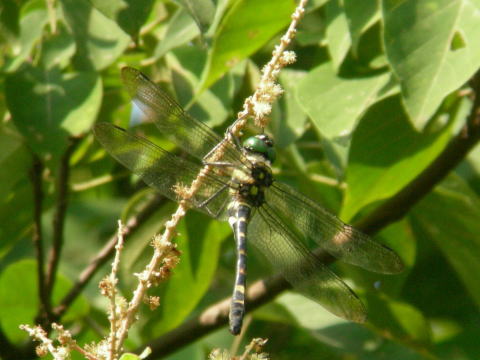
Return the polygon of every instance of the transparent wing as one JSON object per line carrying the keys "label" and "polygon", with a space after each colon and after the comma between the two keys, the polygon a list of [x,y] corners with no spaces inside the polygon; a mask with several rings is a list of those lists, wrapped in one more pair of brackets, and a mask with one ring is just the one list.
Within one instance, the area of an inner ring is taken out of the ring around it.
{"label": "transparent wing", "polygon": [[[195,179],[202,168],[202,166],[174,155],[166,151],[147,140],[109,123],[99,123],[94,126],[93,131],[97,139],[112,156],[123,165],[134,173],[140,176],[143,181],[171,200],[178,201],[178,196],[174,190],[177,185],[190,186],[191,182]],[[189,204],[198,208],[208,199],[212,199],[199,209],[211,216],[221,217],[229,199],[227,187],[230,177],[219,174],[220,169],[213,168],[211,174],[207,175],[204,182]]]}
{"label": "transparent wing", "polygon": [[[134,103],[139,107],[149,120],[153,121],[161,133],[193,156],[201,159],[222,141],[222,137],[218,135],[208,126],[194,118],[184,111],[180,105],[155,84],[139,71],[133,68],[126,67],[122,69],[122,78],[131,96]],[[225,143],[226,149],[223,161],[234,163],[241,160],[239,151],[231,143]]]}
{"label": "transparent wing", "polygon": [[273,210],[284,219],[295,226],[301,233],[315,241],[320,247],[335,257],[345,262],[361,267],[370,271],[388,274],[402,272],[404,265],[396,253],[387,247],[374,241],[368,236],[343,222],[316,203],[287,185],[276,181],[268,190],[266,194],[266,200]]}
{"label": "transparent wing", "polygon": [[345,319],[357,322],[364,322],[366,318],[366,310],[361,302],[352,290],[311,252],[304,246],[298,235],[288,228],[273,210],[265,203],[254,215],[249,225],[247,234],[249,242],[259,249],[271,263],[274,269],[278,269],[285,278],[298,291],[309,298],[317,302],[331,312]]}

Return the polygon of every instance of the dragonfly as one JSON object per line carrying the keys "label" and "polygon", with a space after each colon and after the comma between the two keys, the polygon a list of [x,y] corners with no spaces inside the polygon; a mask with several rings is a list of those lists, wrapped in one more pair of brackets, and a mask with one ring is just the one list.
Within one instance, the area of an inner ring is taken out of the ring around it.
{"label": "dragonfly", "polygon": [[[110,123],[100,122],[95,125],[93,131],[96,138],[115,159],[138,176],[147,184],[171,200],[179,202],[182,198],[177,190],[180,185],[188,185],[194,180],[205,165],[210,165],[197,192],[186,201],[188,205],[214,218],[229,222],[235,239],[237,255],[234,286],[229,315],[229,329],[234,336],[240,333],[245,312],[245,300],[247,253],[247,243],[258,249],[278,272],[300,293],[313,300],[335,315],[354,322],[365,322],[367,314],[363,303],[344,281],[325,265],[311,248],[312,241],[320,248],[338,259],[376,273],[393,274],[402,272],[403,264],[400,258],[393,250],[373,240],[367,235],[344,223],[316,202],[273,177],[271,167],[276,155],[273,140],[264,133],[247,138],[243,143],[233,135],[222,137],[205,124],[191,116],[163,90],[140,71],[126,66],[122,71],[122,79],[134,103],[164,136],[198,160],[194,161],[174,155],[146,139]],[[220,143],[224,144],[221,161],[208,162],[211,152]]]}

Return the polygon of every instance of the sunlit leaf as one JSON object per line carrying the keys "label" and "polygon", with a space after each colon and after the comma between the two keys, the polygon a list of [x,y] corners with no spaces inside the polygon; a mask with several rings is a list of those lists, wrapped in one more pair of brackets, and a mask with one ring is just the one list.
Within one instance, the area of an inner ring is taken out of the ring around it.
{"label": "sunlit leaf", "polygon": [[326,18],[327,28],[326,35],[328,43],[328,49],[335,69],[337,72],[350,49],[352,43],[347,21],[343,7],[339,0],[330,0],[326,6]]}
{"label": "sunlit leaf", "polygon": [[361,115],[374,103],[383,97],[390,79],[389,73],[366,77],[356,77],[351,80],[339,77],[328,62],[309,72],[297,85],[297,100],[312,120],[314,125],[322,135],[330,139],[334,139],[338,137],[348,137],[354,129]]}
{"label": "sunlit leaf", "polygon": [[[468,0],[438,0],[426,1],[408,0],[400,2],[396,0],[383,0],[384,41],[387,56],[394,71],[399,78],[402,89],[403,100],[413,124],[418,129],[422,129],[438,108],[445,96],[462,85],[473,75],[480,65],[480,49],[477,42],[480,37],[480,5]],[[459,42],[454,40],[461,36],[464,47],[453,46]]]}
{"label": "sunlit leaf", "polygon": [[252,0],[239,0],[230,8],[217,30],[204,73],[202,77],[203,81],[202,89],[208,88],[226,72],[240,61],[253,53],[266,43],[273,36],[288,24],[290,20],[290,15],[294,8],[294,2],[290,0],[281,0],[275,1],[275,11],[272,11],[270,2]]}
{"label": "sunlit leaf", "polygon": [[[37,266],[35,260],[21,260],[9,265],[0,275],[0,323],[3,331],[12,342],[18,343],[28,338],[28,334],[17,327],[21,324],[33,325],[39,308],[37,274]],[[88,305],[84,298],[80,296],[66,314],[72,320],[85,315],[88,310]],[[65,277],[58,276],[56,282],[54,293],[54,303],[59,300],[65,295],[71,284]]]}

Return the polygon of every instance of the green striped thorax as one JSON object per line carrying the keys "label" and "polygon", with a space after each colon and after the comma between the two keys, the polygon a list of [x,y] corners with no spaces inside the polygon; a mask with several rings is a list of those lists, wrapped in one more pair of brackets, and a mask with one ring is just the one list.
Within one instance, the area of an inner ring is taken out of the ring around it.
{"label": "green striped thorax", "polygon": [[274,162],[276,157],[276,152],[274,146],[273,140],[265,134],[259,134],[248,138],[244,141],[243,146],[248,152],[252,153],[256,153],[261,155],[270,162],[270,164]]}

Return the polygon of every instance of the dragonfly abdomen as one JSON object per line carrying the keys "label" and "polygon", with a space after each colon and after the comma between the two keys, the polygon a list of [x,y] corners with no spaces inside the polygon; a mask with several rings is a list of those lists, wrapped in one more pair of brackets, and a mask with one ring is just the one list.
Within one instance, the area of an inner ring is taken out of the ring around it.
{"label": "dragonfly abdomen", "polygon": [[237,257],[235,283],[232,298],[229,317],[230,325],[230,332],[236,336],[240,333],[245,312],[245,297],[246,279],[247,257],[246,247],[247,235],[247,229],[251,214],[251,206],[247,203],[239,201],[233,201],[229,209],[229,223],[232,229],[236,243],[237,253]]}

